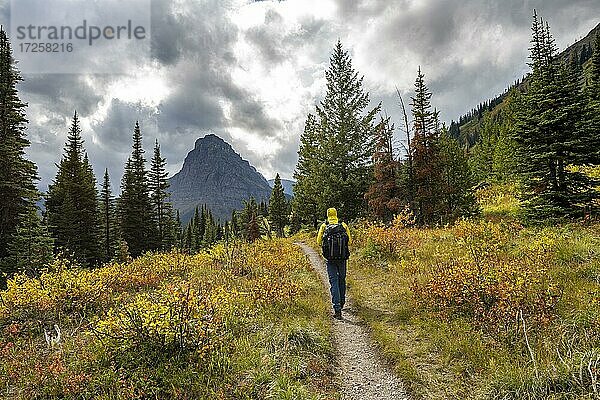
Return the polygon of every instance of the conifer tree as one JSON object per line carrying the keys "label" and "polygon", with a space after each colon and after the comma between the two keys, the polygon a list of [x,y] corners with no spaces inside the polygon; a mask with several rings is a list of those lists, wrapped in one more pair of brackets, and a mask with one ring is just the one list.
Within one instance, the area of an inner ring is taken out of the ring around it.
{"label": "conifer tree", "polygon": [[441,222],[443,207],[442,203],[444,182],[443,181],[443,161],[441,157],[439,124],[437,111],[431,109],[431,95],[424,81],[424,77],[419,66],[415,87],[415,95],[412,99],[412,112],[414,124],[414,134],[411,152],[413,166],[414,208],[415,217],[420,224],[429,224]]}
{"label": "conifer tree", "polygon": [[117,234],[116,229],[117,225],[115,217],[115,201],[112,195],[110,179],[108,170],[106,168],[100,193],[100,211],[101,225],[102,239],[103,257],[104,261],[110,261],[116,253],[118,246]]}
{"label": "conifer tree", "polygon": [[196,206],[194,215],[191,221],[192,231],[192,239],[191,248],[193,252],[200,250],[203,246],[202,239],[203,241],[205,230],[205,220],[206,216],[205,211],[205,207],[203,204],[200,209]]}
{"label": "conifer tree", "polygon": [[327,91],[323,100],[316,108],[316,117],[309,116],[301,142],[298,165],[294,176],[298,183],[294,193],[299,197],[294,204],[299,205],[306,201],[313,210],[308,210],[304,207],[296,207],[296,212],[302,213],[304,218],[316,224],[316,218],[324,216],[328,207],[335,206],[346,219],[356,218],[367,210],[364,196],[370,183],[371,171],[371,157],[374,147],[375,119],[381,105],[369,110],[369,95],[363,89],[363,78],[355,71],[349,54],[338,40],[330,60],[330,65],[326,73]]}
{"label": "conifer tree", "polygon": [[4,272],[8,275],[15,272],[19,272],[24,273],[30,276],[37,276],[42,268],[46,266],[52,261],[53,255],[53,242],[46,228],[42,223],[37,213],[37,208],[32,205],[29,209],[26,215],[21,216],[21,221],[9,244],[9,251],[4,263],[9,268]]}
{"label": "conifer tree", "polygon": [[176,216],[175,223],[173,227],[176,246],[180,247],[178,248],[183,248],[183,236],[181,218],[179,209],[177,209],[176,212]]}
{"label": "conifer tree", "polygon": [[600,33],[595,38],[592,56],[591,57],[589,72],[589,79],[585,91],[586,102],[585,121],[586,121],[585,128],[586,135],[589,136],[592,147],[587,150],[591,152],[594,150],[600,151]]}
{"label": "conifer tree", "polygon": [[207,207],[204,211],[204,216],[203,220],[204,224],[204,230],[203,228],[204,234],[202,240],[204,247],[207,247],[213,244],[217,239],[218,228],[210,210]]}
{"label": "conifer tree", "polygon": [[118,203],[118,209],[120,221],[120,230],[123,238],[127,243],[131,256],[136,257],[147,251],[156,248],[156,227],[153,217],[149,186],[142,143],[142,133],[138,122],[136,122],[133,135],[132,153],[126,164],[121,186],[122,193]]}
{"label": "conifer tree", "polygon": [[156,140],[155,144],[153,157],[151,161],[151,166],[149,174],[149,186],[154,215],[154,219],[157,229],[157,248],[162,251],[170,249],[174,243],[173,230],[173,209],[172,204],[168,201],[170,196],[168,189],[170,185],[167,178],[168,174],[165,169],[166,165],[166,159],[161,156],[160,150],[160,146]]}
{"label": "conifer tree", "polygon": [[379,123],[376,135],[376,146],[373,154],[374,170],[374,180],[365,196],[368,202],[370,211],[374,216],[385,221],[391,220],[394,214],[400,210],[401,206],[401,201],[398,197],[398,163],[394,156],[392,140],[394,126],[390,126],[389,118],[383,119]]}
{"label": "conifer tree", "polygon": [[319,159],[320,147],[320,143],[322,140],[322,130],[319,129],[317,119],[313,114],[309,114],[305,123],[304,131],[301,137],[300,147],[298,153],[299,158],[294,175],[296,182],[293,189],[294,195],[292,202],[293,211],[299,220],[304,220],[311,223],[315,227],[317,227],[319,218],[323,216],[321,211],[325,202],[323,191],[319,187],[323,165]]}
{"label": "conifer tree", "polygon": [[254,197],[251,197],[248,201],[244,201],[244,207],[241,213],[241,217],[243,233],[244,238],[249,242],[253,242],[260,238],[260,233],[259,218],[260,218],[258,205]]}
{"label": "conifer tree", "polygon": [[[27,121],[25,113],[26,104],[21,101],[18,94],[17,86],[22,80],[19,72],[16,68],[10,43],[5,31],[0,26],[0,200],[0,260],[8,255],[9,244],[18,227],[29,219],[31,207],[40,197],[35,185],[37,179],[37,170],[35,164],[25,158],[25,149],[30,145],[25,132]],[[0,283],[2,283],[1,273],[4,269],[0,270]]]}
{"label": "conifer tree", "polygon": [[230,228],[230,232],[232,236],[237,236],[240,232],[241,230],[238,219],[239,219],[238,212],[234,211],[233,209],[231,216],[230,222],[229,224]]}
{"label": "conifer tree", "polygon": [[94,174],[84,149],[80,125],[77,113],[75,113],[72,122],[62,158],[58,166],[58,172],[48,191],[46,205],[49,229],[55,240],[55,246],[61,251],[81,262],[85,265],[92,266],[102,259],[98,196]]}
{"label": "conifer tree", "polygon": [[276,231],[279,237],[284,237],[284,227],[289,223],[288,204],[281,181],[280,175],[277,173],[274,183],[268,207],[269,215],[269,220],[272,226]]}
{"label": "conifer tree", "polygon": [[584,108],[577,73],[556,59],[556,47],[547,24],[534,13],[532,26],[531,69],[530,84],[523,100],[518,117],[515,139],[518,145],[519,169],[524,181],[523,195],[526,215],[532,222],[565,217],[582,217],[584,207],[588,207],[599,194],[593,189],[597,182],[582,172],[568,167],[599,163],[598,141],[596,136],[582,124]]}
{"label": "conifer tree", "polygon": [[187,252],[188,254],[192,253],[194,239],[193,236],[193,224],[189,223],[186,228],[185,231],[184,248]]}
{"label": "conifer tree", "polygon": [[449,133],[444,127],[441,131],[440,139],[441,159],[443,163],[443,172],[442,176],[443,182],[443,209],[442,222],[450,222],[462,217],[472,216],[478,213],[477,202],[474,193],[472,189],[475,184],[475,180],[468,163],[468,158],[466,153],[457,140],[449,134]]}

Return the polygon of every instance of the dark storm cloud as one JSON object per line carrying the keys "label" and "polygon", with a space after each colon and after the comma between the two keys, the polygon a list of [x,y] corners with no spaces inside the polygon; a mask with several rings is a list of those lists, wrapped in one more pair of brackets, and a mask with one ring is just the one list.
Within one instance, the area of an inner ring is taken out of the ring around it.
{"label": "dark storm cloud", "polygon": [[100,138],[99,145],[104,151],[115,153],[129,154],[130,150],[132,134],[136,121],[140,121],[140,124],[143,131],[146,148],[150,148],[157,134],[156,121],[156,112],[153,108],[145,107],[140,104],[134,104],[113,99],[108,110],[107,116],[99,125],[94,127],[95,135]]}
{"label": "dark storm cloud", "polygon": [[[277,171],[287,178],[291,177],[297,158],[298,140],[307,111],[312,111],[324,88],[320,87],[331,51],[338,37],[353,55],[354,64],[364,76],[373,104],[382,101],[384,109],[400,128],[402,122],[394,90],[397,84],[408,104],[417,68],[421,64],[433,96],[433,103],[448,122],[482,101],[501,93],[505,87],[525,73],[531,14],[533,7],[548,21],[561,49],[587,33],[598,21],[600,2],[588,0],[513,0],[501,1],[457,0],[400,0],[396,1],[338,0],[332,17],[318,8],[299,11],[292,22],[286,10],[293,2],[262,1],[249,6],[264,8],[264,22],[244,29],[230,19],[240,6],[239,0],[212,0],[188,1],[152,0],[152,61],[144,66],[151,71],[157,71],[168,92],[159,102],[150,104],[114,98],[114,88],[127,81],[123,75],[28,75],[20,86],[21,97],[28,103],[30,148],[29,155],[39,166],[42,190],[56,173],[54,163],[59,161],[71,116],[75,109],[89,122],[83,133],[87,149],[98,177],[108,167],[116,190],[131,143],[131,134],[135,120],[140,120],[148,159],[155,139],[159,140],[171,172],[175,171],[198,137],[214,132],[230,142],[242,156],[268,175]],[[268,105],[268,100],[236,80],[234,71],[248,67],[235,46],[244,40],[251,48],[251,62],[260,63],[265,72],[251,77],[254,81],[267,83],[277,68],[291,69],[301,84],[296,93],[285,87],[277,88],[301,99],[288,115],[275,115]],[[276,153],[266,155],[251,151],[250,141],[239,140],[240,131],[280,148]],[[0,0],[0,25],[9,23],[9,0]],[[112,59],[139,75],[141,68],[131,61]],[[142,92],[156,90],[151,81],[145,89],[136,88]],[[232,133],[237,128],[237,141]]]}
{"label": "dark storm cloud", "polygon": [[284,62],[300,51],[314,55],[320,58],[326,56],[336,35],[333,25],[324,19],[310,15],[301,17],[298,22],[298,29],[288,32],[286,20],[272,7],[266,11],[263,24],[248,29],[245,33],[245,37],[259,53],[265,63],[271,63],[276,64]]}
{"label": "dark storm cloud", "polygon": [[[230,123],[224,114],[223,101],[230,104],[231,114],[230,118],[236,126],[262,132],[267,135],[279,127],[277,122],[269,117],[260,100],[254,98],[252,94],[232,82],[231,71],[237,61],[232,48],[238,37],[238,31],[227,15],[227,4],[215,1],[191,3],[183,10],[173,9],[173,3],[165,1],[152,10],[154,14],[157,8],[165,15],[168,22],[153,29],[153,35],[161,36],[160,41],[155,43],[154,52],[161,61],[171,63],[177,61],[170,78],[174,91],[160,106],[161,120],[159,125],[167,131],[180,132],[195,132],[215,131],[226,127]],[[196,138],[187,139],[192,145]],[[160,55],[170,55],[165,59],[161,59]],[[178,49],[175,53],[167,48]],[[156,19],[163,20],[165,16]]]}
{"label": "dark storm cloud", "polygon": [[43,75],[33,74],[27,76],[21,85],[21,89],[24,97],[30,102],[43,103],[48,105],[52,104],[52,111],[66,116],[72,114],[76,108],[82,115],[87,115],[95,111],[102,98],[82,75],[63,74]]}
{"label": "dark storm cloud", "polygon": [[[526,64],[529,44],[531,17],[534,8],[547,20],[561,50],[586,33],[599,22],[600,2],[587,0],[563,1],[559,0],[497,1],[463,0],[436,1],[432,0],[385,2],[357,1],[349,2],[338,0],[338,15],[352,25],[367,21],[377,24],[378,37],[360,46],[361,51],[369,48],[377,62],[389,64],[390,79],[396,70],[400,85],[405,89],[411,88],[410,81],[402,77],[402,71],[408,69],[416,76],[417,65],[421,65],[426,75],[428,84],[434,93],[434,103],[440,107],[443,118],[447,120],[455,118],[480,102],[496,95],[527,71]],[[347,43],[351,48],[355,43]]]}

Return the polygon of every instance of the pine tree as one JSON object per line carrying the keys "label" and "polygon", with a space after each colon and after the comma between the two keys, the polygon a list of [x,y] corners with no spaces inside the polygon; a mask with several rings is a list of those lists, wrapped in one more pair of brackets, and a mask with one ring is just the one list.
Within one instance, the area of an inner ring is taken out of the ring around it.
{"label": "pine tree", "polygon": [[241,220],[243,225],[242,229],[244,238],[249,242],[253,242],[260,238],[260,234],[259,219],[260,218],[258,205],[253,196],[248,201],[244,201],[244,207],[241,213]]}
{"label": "pine tree", "polygon": [[110,179],[108,170],[106,168],[100,193],[100,213],[102,237],[102,245],[104,257],[103,256],[104,261],[110,261],[116,253],[118,246],[118,236],[116,230],[117,225],[115,217],[115,201],[112,195]]}
{"label": "pine tree", "polygon": [[183,248],[183,234],[179,208],[176,211],[176,216],[175,223],[173,227],[176,246],[180,248]]}
{"label": "pine tree", "polygon": [[203,246],[202,239],[203,241],[205,230],[205,220],[206,218],[205,207],[203,204],[200,210],[197,206],[196,206],[194,215],[190,223],[192,227],[191,234],[192,241],[191,246],[192,252],[196,252],[200,250]]}
{"label": "pine tree", "polygon": [[[40,197],[35,185],[37,179],[37,170],[35,164],[25,158],[25,150],[30,144],[26,137],[25,131],[27,123],[25,112],[26,104],[19,99],[17,86],[22,80],[20,74],[16,68],[9,40],[4,30],[0,26],[0,200],[0,260],[8,255],[9,244],[18,227],[24,223],[29,217],[31,207]],[[4,269],[0,270],[0,283],[2,283],[1,273]]]}
{"label": "pine tree", "polygon": [[184,246],[183,246],[189,255],[193,252],[193,244],[194,240],[193,235],[193,227],[192,223],[189,223],[186,228],[185,231]]}
{"label": "pine tree", "polygon": [[585,91],[586,102],[585,119],[585,129],[586,135],[590,138],[591,146],[588,150],[590,152],[594,150],[600,151],[600,33],[595,37],[594,46],[594,50],[591,57],[589,72],[589,79]]}
{"label": "pine tree", "polygon": [[210,246],[215,243],[217,239],[218,227],[216,223],[210,210],[207,207],[205,210],[205,215],[203,219],[204,223],[204,234],[202,240],[203,246],[206,247]]}
{"label": "pine tree", "polygon": [[431,109],[431,95],[424,81],[424,77],[419,66],[415,87],[415,95],[412,99],[412,112],[414,123],[411,153],[413,165],[414,209],[416,220],[422,224],[430,224],[440,222],[443,212],[443,167],[440,146],[440,137],[438,117],[438,112]]}
{"label": "pine tree", "polygon": [[174,245],[173,228],[173,209],[172,204],[168,202],[170,195],[168,191],[169,186],[169,182],[167,178],[168,174],[165,169],[166,165],[166,159],[161,156],[160,147],[157,140],[155,144],[153,157],[151,161],[151,166],[149,174],[149,186],[154,215],[154,219],[157,229],[157,248],[162,251],[168,250]]}
{"label": "pine tree", "polygon": [[5,260],[7,266],[10,266],[10,270],[4,271],[8,274],[16,272],[24,273],[30,276],[37,276],[42,268],[46,266],[52,261],[53,255],[53,242],[46,228],[42,223],[37,213],[37,208],[32,205],[27,212],[27,214],[22,216],[21,221],[9,244],[9,253]]}
{"label": "pine tree", "polygon": [[145,165],[144,151],[142,145],[142,133],[138,122],[136,122],[133,135],[132,153],[126,164],[121,186],[122,193],[118,203],[118,210],[120,221],[120,228],[123,239],[127,242],[131,256],[136,257],[145,252],[156,248],[156,226],[154,222],[147,173]]}
{"label": "pine tree", "polygon": [[317,227],[319,218],[323,215],[322,209],[325,202],[323,192],[319,186],[323,166],[319,158],[320,148],[320,143],[322,140],[322,130],[319,129],[317,120],[313,114],[309,114],[306,121],[304,131],[301,137],[300,148],[298,152],[299,158],[294,175],[296,182],[294,186],[294,196],[292,203],[293,212],[297,217],[311,223],[315,227]]}
{"label": "pine tree", "polygon": [[46,204],[49,228],[51,233],[55,240],[55,246],[61,251],[88,266],[94,265],[103,258],[100,246],[100,226],[98,196],[96,181],[88,158],[85,152],[81,135],[81,130],[77,113],[75,113],[72,122],[62,158],[59,165],[57,174],[53,182],[49,187]]}
{"label": "pine tree", "polygon": [[339,40],[330,59],[330,66],[326,72],[327,90],[324,100],[316,107],[316,117],[309,116],[301,142],[298,165],[295,174],[298,187],[294,193],[301,197],[295,201],[296,206],[307,200],[314,209],[306,211],[306,207],[296,207],[296,212],[302,213],[304,218],[316,224],[316,218],[324,215],[328,207],[335,206],[346,219],[356,218],[367,210],[364,196],[370,183],[371,171],[371,156],[373,152],[375,131],[375,119],[381,105],[367,111],[370,102],[368,93],[363,90],[363,80],[354,69],[349,53],[343,49]]}
{"label": "pine tree", "polygon": [[393,150],[392,141],[394,127],[390,125],[389,118],[385,119],[382,118],[377,130],[375,151],[373,155],[374,169],[374,180],[365,196],[368,202],[370,211],[374,216],[385,221],[391,220],[394,214],[398,212],[402,205],[401,201],[398,197],[398,163],[395,159]]}
{"label": "pine tree", "polygon": [[272,226],[276,230],[278,237],[284,237],[284,227],[289,223],[288,204],[281,181],[280,175],[277,173],[274,183],[268,207],[269,220]]}

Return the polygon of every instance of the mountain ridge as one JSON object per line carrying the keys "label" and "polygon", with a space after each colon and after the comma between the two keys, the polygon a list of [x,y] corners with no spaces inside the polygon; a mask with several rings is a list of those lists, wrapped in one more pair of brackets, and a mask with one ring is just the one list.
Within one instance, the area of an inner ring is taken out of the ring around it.
{"label": "mountain ridge", "polygon": [[[449,132],[463,143],[472,146],[478,139],[483,112],[487,111],[490,112],[500,110],[504,107],[510,91],[514,89],[523,90],[529,82],[529,73],[522,78],[513,83],[502,93],[485,101],[470,111],[459,117],[458,122],[452,121]],[[558,60],[568,62],[575,51],[580,58],[580,63],[583,68],[589,61],[595,37],[600,34],[600,22],[585,36],[567,47],[556,56]],[[587,51],[588,58],[581,61],[581,57],[582,51]],[[488,106],[484,106],[487,102]]]}
{"label": "mountain ridge", "polygon": [[244,159],[235,151],[231,145],[215,134],[208,134],[196,140],[194,147],[186,156],[181,170],[169,179],[170,183],[171,198],[174,208],[179,210],[181,219],[183,223],[190,220],[196,208],[205,204],[211,211],[216,219],[223,221],[229,219],[233,210],[242,208],[244,200],[254,196],[259,201],[269,199],[271,188],[267,180],[248,161]]}

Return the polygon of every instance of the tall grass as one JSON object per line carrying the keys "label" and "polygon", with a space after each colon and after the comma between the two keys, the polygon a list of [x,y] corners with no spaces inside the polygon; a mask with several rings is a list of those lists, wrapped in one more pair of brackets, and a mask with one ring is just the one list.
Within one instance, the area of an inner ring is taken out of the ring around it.
{"label": "tall grass", "polygon": [[247,245],[239,243],[229,246],[217,245],[209,251],[192,256],[177,252],[145,255],[128,264],[110,264],[95,270],[82,269],[63,261],[58,261],[36,279],[18,275],[9,281],[7,290],[0,293],[0,397],[20,399],[39,398],[101,398],[254,399],[277,398],[311,399],[334,398],[337,392],[333,376],[333,350],[330,338],[330,323],[318,280],[302,253],[288,241],[276,240]]}
{"label": "tall grass", "polygon": [[419,229],[406,223],[407,218],[399,218],[390,226],[363,223],[354,227],[356,240],[349,268],[349,282],[361,314],[368,322],[375,340],[403,379],[413,398],[432,399],[456,398],[483,399],[600,398],[600,286],[599,271],[600,225],[584,226],[573,224],[555,227],[525,228],[512,218],[493,218],[486,220],[460,221],[450,227]]}

